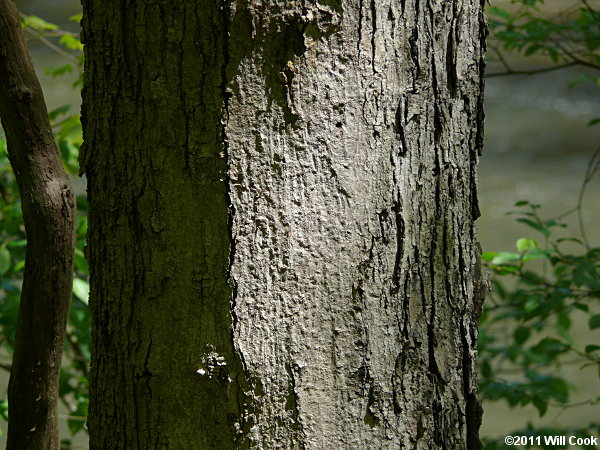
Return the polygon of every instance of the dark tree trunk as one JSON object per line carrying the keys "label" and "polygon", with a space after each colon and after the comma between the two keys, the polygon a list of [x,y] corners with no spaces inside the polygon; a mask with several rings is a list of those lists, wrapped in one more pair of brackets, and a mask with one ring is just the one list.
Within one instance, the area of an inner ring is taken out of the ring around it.
{"label": "dark tree trunk", "polygon": [[0,0],[0,116],[7,140],[9,156],[19,187],[27,237],[26,261],[10,380],[8,389],[9,419],[7,446],[8,450],[57,449],[59,445],[57,425],[57,402],[59,387],[59,374],[66,324],[71,298],[75,236],[75,199],[67,176],[63,168],[50,126],[42,92],[23,38],[18,11],[12,0]]}
{"label": "dark tree trunk", "polygon": [[209,1],[129,2],[126,9],[98,0],[84,0],[86,72],[82,166],[89,179],[91,276],[94,348],[92,362],[90,432],[92,448],[375,448],[477,448],[481,411],[475,395],[477,387],[475,357],[481,282],[474,222],[477,217],[476,172],[483,134],[482,90],[485,24],[480,0],[437,2],[422,0]]}

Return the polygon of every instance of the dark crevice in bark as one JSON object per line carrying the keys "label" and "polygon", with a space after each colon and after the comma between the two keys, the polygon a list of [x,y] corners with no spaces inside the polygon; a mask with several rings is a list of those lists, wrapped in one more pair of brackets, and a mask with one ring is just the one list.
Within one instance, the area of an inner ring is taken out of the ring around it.
{"label": "dark crevice in bark", "polygon": [[357,24],[358,26],[357,32],[358,36],[357,43],[357,48],[358,56],[360,57],[361,44],[362,40],[363,24],[363,0],[359,0],[358,22]]}
{"label": "dark crevice in bark", "polygon": [[384,245],[388,244],[389,240],[386,236],[385,225],[389,216],[389,213],[387,209],[385,209],[376,214],[378,215],[378,219],[380,230],[381,236],[381,240]]}
{"label": "dark crevice in bark", "polygon": [[421,62],[419,54],[418,45],[419,40],[418,25],[414,24],[411,35],[408,39],[410,50],[411,59],[415,70],[413,80],[414,85],[419,78],[421,70],[420,67]]}
{"label": "dark crevice in bark", "polygon": [[446,69],[447,87],[450,94],[452,98],[455,98],[457,93],[457,84],[456,63],[453,38],[453,30],[450,30],[447,39],[447,45],[445,57],[446,63]]}
{"label": "dark crevice in bark", "polygon": [[[475,133],[475,141],[473,150],[474,154],[471,160],[471,194],[472,216],[474,221],[481,215],[478,198],[476,180],[477,180],[476,173],[478,157],[481,156],[484,145],[484,121],[485,117],[484,102],[484,96],[485,80],[484,76],[485,72],[485,60],[482,55],[479,61],[479,71],[480,77],[476,108],[474,113],[476,118]],[[480,28],[481,32],[479,41],[481,46],[481,54],[485,55],[486,39],[488,31],[486,19],[482,11],[479,18],[480,21]]]}
{"label": "dark crevice in bark", "polygon": [[372,428],[380,426],[380,420],[374,413],[373,409],[377,402],[376,395],[372,384],[369,389],[367,404],[364,418],[364,422]]}
{"label": "dark crevice in bark", "polygon": [[[442,258],[446,272],[446,273],[450,273],[452,269],[452,256],[453,248],[449,248],[450,242],[448,236],[449,232],[448,223],[447,220],[444,225],[442,236]],[[454,311],[455,305],[450,302],[454,297],[452,294],[451,281],[452,283],[451,277],[447,276],[443,277],[445,292],[445,299],[449,307]],[[449,218],[452,220],[452,217]],[[457,312],[459,311],[457,308]]]}
{"label": "dark crevice in bark", "polygon": [[392,276],[392,292],[397,293],[400,285],[402,263],[404,254],[404,242],[405,224],[402,215],[401,207],[399,203],[395,203],[391,209],[395,213],[396,233],[396,249],[394,265]]}
{"label": "dark crevice in bark", "polygon": [[376,0],[371,0],[370,6],[371,14],[372,25],[371,36],[371,49],[372,53],[371,58],[371,62],[373,73],[378,73],[375,66],[376,56],[376,42],[375,38],[377,31],[377,19],[376,4]]}
{"label": "dark crevice in bark", "polygon": [[401,144],[401,148],[399,152],[399,156],[403,156],[407,153],[408,147],[404,129],[407,123],[407,110],[404,106],[405,99],[401,99],[398,104],[398,106],[395,113],[394,130]]}
{"label": "dark crevice in bark", "polygon": [[[291,413],[291,423],[290,428],[299,435],[297,440],[299,443],[303,442],[306,437],[303,424],[301,420],[299,400],[296,383],[296,377],[294,373],[295,368],[286,362],[285,367],[289,380],[289,384],[285,408]],[[302,449],[305,446],[301,444]]]}
{"label": "dark crevice in bark", "polygon": [[188,114],[188,107],[186,99],[187,95],[184,85],[184,69],[185,47],[187,27],[187,17],[188,11],[184,8],[184,16],[180,51],[178,61],[179,59],[179,88],[181,109],[184,121],[184,127],[185,139],[183,151],[184,163],[184,169],[188,174],[192,175],[190,168],[190,114]]}
{"label": "dark crevice in bark", "polygon": [[463,390],[463,394],[466,401],[465,411],[466,433],[466,446],[467,450],[481,450],[483,447],[479,437],[479,430],[481,425],[483,412],[480,401],[477,397],[474,384],[471,377],[475,363],[471,358],[469,351],[470,346],[466,338],[468,331],[461,323],[461,341],[463,352],[462,351]]}
{"label": "dark crevice in bark", "polygon": [[439,148],[441,137],[443,130],[443,123],[440,108],[440,104],[443,104],[438,87],[436,66],[434,57],[432,55],[431,60],[431,78],[433,101],[432,99],[433,107],[434,142],[435,150],[435,156],[433,173],[436,178],[440,174],[439,153]]}
{"label": "dark crevice in bark", "polygon": [[410,281],[410,277],[407,275],[405,275],[404,280],[404,285],[402,291],[402,303],[403,321],[402,334],[406,347],[406,343],[409,342],[410,334],[410,315],[409,311],[411,299],[409,289]]}
{"label": "dark crevice in bark", "polygon": [[401,401],[399,398],[399,393],[400,387],[398,382],[403,375],[401,369],[401,361],[404,353],[401,353],[396,356],[394,367],[394,371],[392,373],[392,378],[391,382],[392,388],[392,402],[393,406],[394,414],[398,416],[402,413],[402,408]]}

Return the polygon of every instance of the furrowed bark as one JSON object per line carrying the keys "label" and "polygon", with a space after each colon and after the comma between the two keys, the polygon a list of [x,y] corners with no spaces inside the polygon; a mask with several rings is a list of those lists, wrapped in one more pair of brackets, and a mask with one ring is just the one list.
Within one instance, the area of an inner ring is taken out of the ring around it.
{"label": "furrowed bark", "polygon": [[9,156],[20,190],[23,214],[28,242],[15,345],[8,391],[9,419],[7,449],[59,449],[57,422],[57,403],[59,388],[59,374],[66,324],[71,298],[75,236],[75,199],[67,176],[62,165],[52,133],[41,89],[23,38],[18,11],[12,0],[0,0],[0,116],[7,140]]}
{"label": "furrowed bark", "polygon": [[483,140],[483,63],[485,24],[480,0],[441,2],[425,0],[275,0],[128,2],[126,7],[97,0],[85,0],[86,74],[82,167],[89,179],[91,277],[94,348],[92,364],[90,430],[92,448],[419,448],[477,448],[481,410],[475,395],[477,387],[475,359],[480,286],[475,221],[477,217],[476,169]]}

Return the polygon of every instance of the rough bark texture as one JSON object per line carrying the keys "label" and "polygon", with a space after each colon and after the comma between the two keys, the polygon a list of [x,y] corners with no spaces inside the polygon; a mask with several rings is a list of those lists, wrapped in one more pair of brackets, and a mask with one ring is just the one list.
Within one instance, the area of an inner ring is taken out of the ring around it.
{"label": "rough bark texture", "polygon": [[75,199],[67,176],[63,168],[50,126],[42,92],[23,38],[18,11],[12,0],[0,0],[0,116],[7,140],[9,156],[20,190],[23,214],[28,242],[15,345],[8,391],[9,419],[7,450],[57,449],[59,445],[57,423],[57,402],[59,387],[59,373],[67,319],[71,298],[75,236]]}
{"label": "rough bark texture", "polygon": [[474,223],[477,216],[476,168],[482,144],[483,51],[485,27],[480,1],[387,0],[106,2],[85,0],[84,27],[86,45],[85,140],[82,165],[89,179],[94,354],[90,425],[92,448],[439,448],[477,448],[481,412],[476,397],[475,343],[482,290]]}

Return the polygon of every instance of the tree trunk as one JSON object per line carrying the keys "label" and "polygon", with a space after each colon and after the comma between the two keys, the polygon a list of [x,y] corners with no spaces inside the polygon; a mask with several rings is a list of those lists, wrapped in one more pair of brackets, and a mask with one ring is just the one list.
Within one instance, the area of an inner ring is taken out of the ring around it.
{"label": "tree trunk", "polygon": [[433,2],[422,0],[212,1],[130,2],[125,9],[99,0],[84,0],[86,71],[82,168],[88,176],[93,338],[90,425],[91,448],[406,448],[477,448],[481,412],[475,394],[477,388],[475,358],[481,282],[474,222],[477,216],[476,171],[483,133],[482,90],[485,25],[480,1]]}
{"label": "tree trunk", "polygon": [[9,423],[7,441],[7,450],[58,449],[57,407],[60,368],[66,325],[71,299],[75,237],[75,198],[54,141],[42,92],[22,34],[18,11],[12,0],[0,0],[0,116],[7,140],[9,156],[19,187],[27,238],[26,262],[21,295],[15,345],[8,391],[9,411]]}

